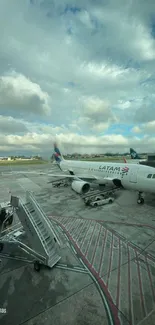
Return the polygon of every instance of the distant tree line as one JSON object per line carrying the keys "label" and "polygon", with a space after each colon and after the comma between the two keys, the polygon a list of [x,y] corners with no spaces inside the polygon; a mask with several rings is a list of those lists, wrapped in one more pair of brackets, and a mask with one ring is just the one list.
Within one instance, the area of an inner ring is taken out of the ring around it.
{"label": "distant tree line", "polygon": [[10,156],[11,160],[22,159],[33,159],[42,160],[42,157],[40,156],[30,156],[20,155],[16,155],[14,156]]}

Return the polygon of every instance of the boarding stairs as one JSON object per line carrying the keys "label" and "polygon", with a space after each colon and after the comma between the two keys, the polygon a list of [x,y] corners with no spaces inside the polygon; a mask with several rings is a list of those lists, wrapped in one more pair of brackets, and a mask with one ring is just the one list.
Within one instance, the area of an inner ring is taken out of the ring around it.
{"label": "boarding stairs", "polygon": [[[12,206],[16,209],[16,213],[26,234],[27,239],[30,246],[19,240],[17,238],[14,234],[17,234],[17,229],[10,232],[0,237],[0,257],[2,254],[9,257],[11,251],[10,249],[14,247],[16,252],[19,252],[13,256],[17,259],[22,259],[21,251],[25,255],[27,255],[27,260],[32,260],[35,262],[46,265],[51,268],[59,261],[61,257],[59,253],[59,247],[60,243],[58,238],[51,223],[39,205],[32,193],[26,191],[26,203],[23,202],[16,197],[11,197],[11,202]],[[25,257],[22,258],[25,260]]]}

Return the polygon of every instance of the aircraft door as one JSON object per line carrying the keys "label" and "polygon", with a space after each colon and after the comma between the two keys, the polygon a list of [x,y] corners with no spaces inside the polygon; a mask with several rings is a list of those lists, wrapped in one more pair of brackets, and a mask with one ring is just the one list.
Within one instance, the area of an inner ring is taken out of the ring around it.
{"label": "aircraft door", "polygon": [[138,168],[134,168],[133,170],[130,170],[129,177],[129,181],[132,183],[137,183],[137,179],[138,171],[139,167],[136,167]]}

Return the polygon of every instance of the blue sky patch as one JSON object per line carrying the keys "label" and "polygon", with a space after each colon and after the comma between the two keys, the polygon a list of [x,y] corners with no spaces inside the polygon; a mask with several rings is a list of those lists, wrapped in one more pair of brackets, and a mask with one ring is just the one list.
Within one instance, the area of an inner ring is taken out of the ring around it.
{"label": "blue sky patch", "polygon": [[155,15],[153,14],[151,18],[151,25],[150,23],[151,30],[151,34],[154,39],[155,39]]}
{"label": "blue sky patch", "polygon": [[65,14],[69,13],[69,12],[75,15],[81,11],[82,9],[78,7],[74,6],[69,6],[71,5],[67,4],[63,12]]}

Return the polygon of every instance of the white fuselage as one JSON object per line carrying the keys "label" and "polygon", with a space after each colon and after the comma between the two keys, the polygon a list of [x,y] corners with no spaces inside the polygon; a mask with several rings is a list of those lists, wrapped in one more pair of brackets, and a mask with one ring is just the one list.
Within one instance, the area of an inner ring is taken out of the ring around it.
{"label": "white fuselage", "polygon": [[[155,175],[155,168],[143,165],[136,164],[132,164],[105,162],[94,162],[82,161],[62,160],[60,163],[60,167],[62,171],[69,173],[67,174],[73,173],[81,178],[81,174],[85,179],[89,175],[95,177],[94,182],[101,184],[106,184],[108,179],[111,180],[115,179],[120,180],[123,187],[127,189],[135,190],[141,192],[146,192],[155,193],[155,178],[148,178],[149,174]],[[127,170],[126,172],[122,172],[125,167]]]}

